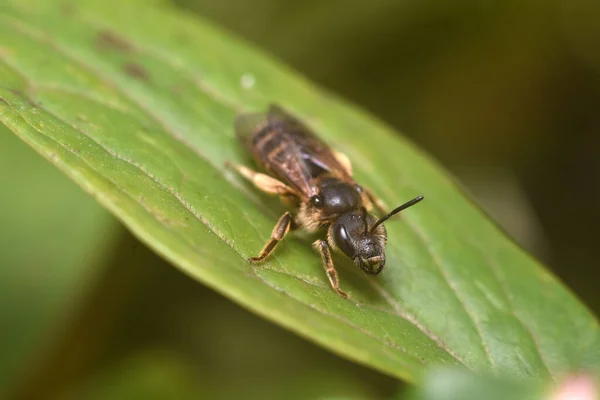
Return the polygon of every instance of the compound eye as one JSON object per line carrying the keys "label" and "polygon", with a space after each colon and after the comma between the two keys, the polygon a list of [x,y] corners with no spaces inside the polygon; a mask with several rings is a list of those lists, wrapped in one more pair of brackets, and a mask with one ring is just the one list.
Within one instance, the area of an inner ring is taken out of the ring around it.
{"label": "compound eye", "polygon": [[336,225],[333,232],[334,240],[339,249],[350,258],[354,258],[356,252],[345,226],[341,225]]}
{"label": "compound eye", "polygon": [[318,195],[312,195],[309,200],[311,204],[318,208],[322,207],[323,205],[323,199]]}

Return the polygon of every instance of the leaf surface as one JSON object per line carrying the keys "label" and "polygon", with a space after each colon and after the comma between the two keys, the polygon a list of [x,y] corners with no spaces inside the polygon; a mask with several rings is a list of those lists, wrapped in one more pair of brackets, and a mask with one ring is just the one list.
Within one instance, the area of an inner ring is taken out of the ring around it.
{"label": "leaf surface", "polygon": [[[501,233],[463,194],[435,162],[383,124],[320,89],[258,51],[202,21],[165,6],[140,2],[83,1],[74,3],[24,2],[13,0],[0,7],[0,121],[57,166],[121,219],[138,237],[186,273],[259,314],[346,357],[407,380],[418,381],[420,371],[432,364],[447,364],[515,376],[554,377],[574,368],[598,369],[600,365],[600,332],[593,316],[554,277]],[[277,102],[307,123],[332,146],[346,153],[353,163],[356,179],[371,189],[389,205],[396,205],[423,193],[427,199],[387,225],[389,238],[386,270],[377,277],[365,276],[344,260],[336,259],[343,289],[351,295],[346,301],[331,291],[319,259],[310,247],[311,240],[300,235],[288,238],[268,262],[260,266],[248,265],[245,258],[257,254],[284,208],[223,167],[226,161],[249,163],[233,134],[233,119],[238,112],[264,111],[270,102]]]}
{"label": "leaf surface", "polygon": [[493,400],[541,400],[559,398],[552,394],[553,385],[543,384],[535,382],[477,375],[464,370],[448,369],[433,369],[426,374],[421,387],[411,387],[404,393],[398,396],[397,400],[478,400],[482,399]]}

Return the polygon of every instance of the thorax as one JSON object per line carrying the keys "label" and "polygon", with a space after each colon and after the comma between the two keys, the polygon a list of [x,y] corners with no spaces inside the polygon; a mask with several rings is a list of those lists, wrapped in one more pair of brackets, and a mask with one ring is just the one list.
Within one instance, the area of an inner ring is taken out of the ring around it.
{"label": "thorax", "polygon": [[299,213],[299,217],[304,227],[310,231],[314,231],[319,227],[330,223],[341,214],[360,209],[362,205],[361,195],[356,186],[333,177],[326,176],[315,178],[313,184],[319,188],[318,196],[319,200],[318,205],[310,201],[302,205]]}

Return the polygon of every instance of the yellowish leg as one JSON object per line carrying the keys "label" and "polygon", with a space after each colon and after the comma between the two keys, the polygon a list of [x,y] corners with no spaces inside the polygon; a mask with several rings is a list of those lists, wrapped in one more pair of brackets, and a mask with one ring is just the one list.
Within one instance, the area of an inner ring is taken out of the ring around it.
{"label": "yellowish leg", "polygon": [[272,232],[271,237],[260,252],[258,256],[249,258],[249,261],[253,263],[260,263],[264,261],[274,250],[279,242],[284,238],[291,228],[295,228],[296,225],[292,216],[288,211],[279,219]]}
{"label": "yellowish leg", "polygon": [[228,164],[234,168],[244,177],[250,181],[256,186],[263,191],[270,194],[281,195],[295,194],[294,190],[280,181],[268,175],[258,172],[239,164]]}
{"label": "yellowish leg", "polygon": [[388,208],[384,202],[375,196],[367,189],[363,187],[363,191],[366,195],[369,201],[377,210],[381,215],[385,215],[388,211],[387,212]]}
{"label": "yellowish leg", "polygon": [[320,253],[325,270],[331,285],[334,290],[340,295],[345,298],[348,298],[348,295],[340,289],[339,284],[339,278],[334,266],[331,255],[328,245],[326,241],[321,239],[317,239],[313,244],[313,248]]}
{"label": "yellowish leg", "polygon": [[[370,191],[363,187],[362,189],[366,196],[366,200],[372,205],[367,207],[369,209],[373,206],[377,209],[379,213],[383,214],[387,213],[387,206],[379,199],[373,195]],[[336,159],[342,166],[348,175],[352,178],[352,165],[350,160],[345,154],[340,152],[334,151],[333,153]]]}
{"label": "yellowish leg", "polygon": [[343,153],[335,151],[333,153],[338,162],[340,163],[350,177],[352,176],[352,166],[351,162],[347,156]]}

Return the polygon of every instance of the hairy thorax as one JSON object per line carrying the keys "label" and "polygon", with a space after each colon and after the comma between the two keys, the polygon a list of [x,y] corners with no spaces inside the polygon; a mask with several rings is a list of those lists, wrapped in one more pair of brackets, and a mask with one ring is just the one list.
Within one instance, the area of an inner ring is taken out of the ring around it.
{"label": "hairy thorax", "polygon": [[361,194],[356,186],[350,184],[333,177],[321,177],[314,183],[319,189],[318,195],[312,197],[301,206],[298,217],[302,225],[309,231],[314,231],[320,227],[329,224],[338,216],[351,211],[360,209],[363,204]]}

